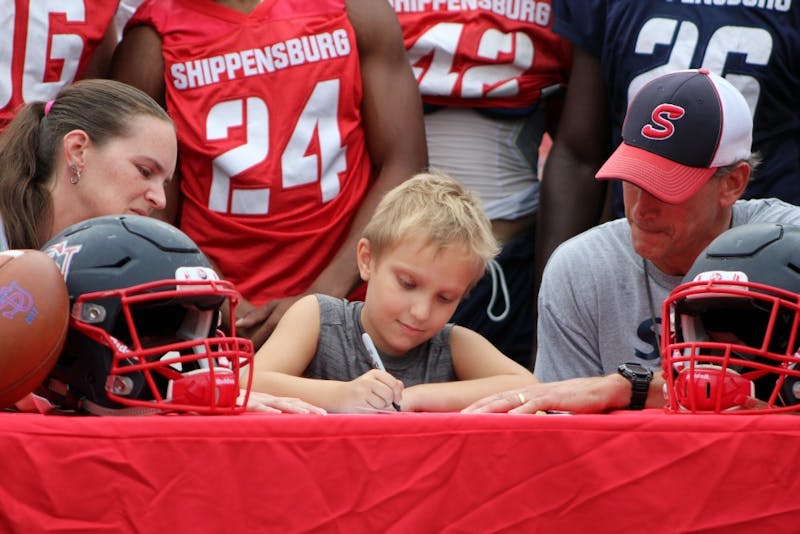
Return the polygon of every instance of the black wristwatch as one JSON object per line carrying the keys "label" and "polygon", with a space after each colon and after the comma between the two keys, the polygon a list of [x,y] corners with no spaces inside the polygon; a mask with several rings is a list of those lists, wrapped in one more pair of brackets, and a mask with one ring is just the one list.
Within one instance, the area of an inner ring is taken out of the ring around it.
{"label": "black wristwatch", "polygon": [[647,398],[649,387],[653,377],[652,371],[638,363],[631,362],[621,364],[618,368],[618,373],[631,382],[631,399],[627,410],[642,410],[645,406]]}

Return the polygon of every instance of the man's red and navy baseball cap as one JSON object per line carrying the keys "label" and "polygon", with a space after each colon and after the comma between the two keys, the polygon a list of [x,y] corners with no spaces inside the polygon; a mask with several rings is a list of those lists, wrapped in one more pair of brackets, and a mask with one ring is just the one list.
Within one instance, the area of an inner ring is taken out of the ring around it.
{"label": "man's red and navy baseball cap", "polygon": [[751,155],[752,133],[752,118],[750,110],[742,94],[723,78],[704,69],[675,71],[661,76],[644,85],[630,103],[622,129],[623,141],[596,174],[596,179],[622,179],[640,187],[662,201],[677,205],[687,200],[702,187],[718,168],[748,159]]}

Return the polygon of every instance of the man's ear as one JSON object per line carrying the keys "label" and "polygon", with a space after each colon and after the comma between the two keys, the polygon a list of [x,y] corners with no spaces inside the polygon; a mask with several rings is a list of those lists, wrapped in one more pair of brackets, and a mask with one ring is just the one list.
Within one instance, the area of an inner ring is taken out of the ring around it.
{"label": "man's ear", "polygon": [[68,167],[74,164],[77,168],[82,170],[85,166],[85,155],[86,149],[91,143],[89,136],[84,130],[76,129],[66,133],[62,141],[65,160]]}
{"label": "man's ear", "polygon": [[751,169],[749,163],[741,162],[730,172],[721,178],[722,181],[720,201],[726,206],[732,206],[742,196],[750,178]]}
{"label": "man's ear", "polygon": [[374,258],[369,241],[367,238],[362,238],[358,241],[357,248],[357,263],[361,279],[366,282],[369,280],[371,269],[371,262]]}

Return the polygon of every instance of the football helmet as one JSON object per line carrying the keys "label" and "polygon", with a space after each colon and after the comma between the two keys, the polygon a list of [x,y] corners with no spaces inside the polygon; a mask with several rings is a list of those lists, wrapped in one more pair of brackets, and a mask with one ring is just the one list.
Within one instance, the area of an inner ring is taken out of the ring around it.
{"label": "football helmet", "polygon": [[[125,215],[94,218],[71,226],[45,244],[43,248],[58,264],[66,281],[70,299],[69,332],[60,357],[40,393],[58,406],[101,414],[171,412],[234,413],[244,411],[251,386],[253,346],[249,340],[235,336],[233,316],[240,295],[229,282],[219,280],[206,257],[189,237],[175,227],[151,217]],[[229,314],[230,336],[218,330],[222,312]],[[236,402],[242,388],[245,402]]]}
{"label": "football helmet", "polygon": [[662,364],[666,381],[665,390],[669,410],[674,412],[755,413],[800,411],[800,237],[800,227],[761,223],[735,227],[718,236],[701,254],[683,280],[663,303],[662,317],[669,319],[662,341]]}

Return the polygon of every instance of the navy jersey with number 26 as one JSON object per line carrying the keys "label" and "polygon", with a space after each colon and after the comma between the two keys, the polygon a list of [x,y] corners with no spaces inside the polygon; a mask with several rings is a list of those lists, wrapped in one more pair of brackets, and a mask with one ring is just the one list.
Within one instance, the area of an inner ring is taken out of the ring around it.
{"label": "navy jersey with number 26", "polygon": [[628,103],[638,89],[653,78],[670,71],[704,67],[723,76],[743,93],[753,113],[754,123],[753,149],[761,154],[763,162],[753,175],[744,197],[776,197],[800,205],[800,26],[800,6],[790,0],[554,0],[555,21],[553,29],[579,47],[599,58],[611,100],[612,137],[615,147],[621,140],[620,131]]}

